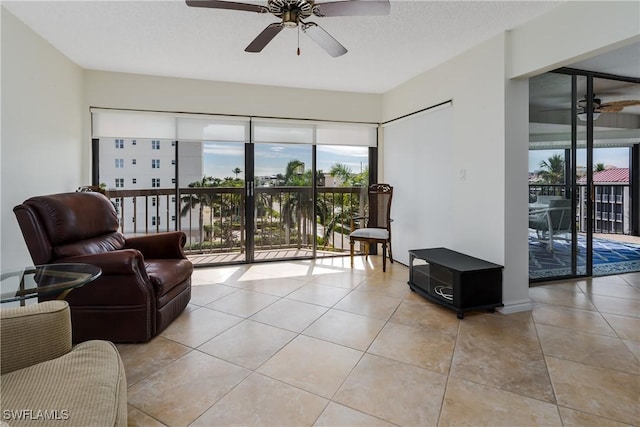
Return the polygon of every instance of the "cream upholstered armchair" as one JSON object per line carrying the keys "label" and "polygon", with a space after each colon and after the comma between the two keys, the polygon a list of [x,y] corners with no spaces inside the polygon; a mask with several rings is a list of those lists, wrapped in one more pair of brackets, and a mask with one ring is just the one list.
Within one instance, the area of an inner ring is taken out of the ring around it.
{"label": "cream upholstered armchair", "polygon": [[109,426],[127,426],[127,386],[124,367],[117,350],[111,342],[98,340],[86,341],[72,348],[72,332],[69,306],[66,301],[48,301],[43,303],[0,309],[0,339],[2,403],[3,421],[13,427],[28,425]]}
{"label": "cream upholstered armchair", "polygon": [[[390,217],[391,203],[393,191],[393,187],[388,184],[379,183],[371,185],[368,190],[368,203],[369,215],[365,216],[352,218],[351,227],[352,230],[349,236],[350,242],[350,249],[351,267],[354,267],[354,247],[356,241],[363,242],[365,247],[365,257],[368,257],[369,249],[369,244],[376,244],[380,243],[382,245],[383,265],[383,272],[386,271],[386,256],[388,247],[390,263],[393,263],[391,244],[391,224],[392,220]],[[363,223],[365,227],[359,228],[355,227]]]}

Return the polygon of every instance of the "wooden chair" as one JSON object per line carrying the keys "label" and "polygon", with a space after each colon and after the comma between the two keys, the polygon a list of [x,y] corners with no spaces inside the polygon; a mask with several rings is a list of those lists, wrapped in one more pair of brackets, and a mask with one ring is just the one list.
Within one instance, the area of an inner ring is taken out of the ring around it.
{"label": "wooden chair", "polygon": [[[390,263],[393,263],[391,244],[391,220],[390,215],[393,187],[387,184],[380,183],[371,185],[368,190],[368,216],[361,216],[352,218],[351,225],[351,232],[349,236],[350,242],[350,247],[351,267],[354,267],[354,246],[356,241],[363,242],[365,246],[365,257],[368,258],[369,248],[370,243],[376,244],[380,243],[382,245],[383,265],[383,272],[386,271],[386,254],[388,245]],[[356,225],[364,224],[363,228],[356,228]]]}

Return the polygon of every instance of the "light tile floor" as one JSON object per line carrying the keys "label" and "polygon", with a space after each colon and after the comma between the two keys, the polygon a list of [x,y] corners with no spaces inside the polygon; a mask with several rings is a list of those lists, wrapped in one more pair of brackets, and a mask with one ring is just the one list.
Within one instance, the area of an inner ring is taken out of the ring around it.
{"label": "light tile floor", "polygon": [[218,426],[241,425],[289,426],[441,426],[464,425],[510,426],[639,426],[640,415],[640,273],[551,283],[529,289],[534,311],[509,315],[472,312],[459,321],[453,312],[433,304],[408,290],[408,269],[396,262],[383,274],[378,257],[372,257],[367,265],[362,258],[352,270],[348,258],[339,258],[198,269],[193,276],[193,297],[187,309],[171,326],[148,344],[118,344],[128,377],[129,424],[152,426]]}

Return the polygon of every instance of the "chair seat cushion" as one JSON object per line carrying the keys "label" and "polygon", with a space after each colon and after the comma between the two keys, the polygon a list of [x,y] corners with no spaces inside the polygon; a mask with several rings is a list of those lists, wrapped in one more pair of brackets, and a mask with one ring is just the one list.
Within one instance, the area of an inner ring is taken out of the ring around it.
{"label": "chair seat cushion", "polygon": [[529,228],[535,229],[538,230],[547,230],[548,228],[548,222],[546,216],[530,216],[529,219]]}
{"label": "chair seat cushion", "polygon": [[[94,340],[81,343],[64,356],[2,375],[2,411],[12,410],[17,412],[32,409],[31,414],[26,419],[20,420],[13,418],[7,422],[13,427],[24,425],[50,425],[89,426],[109,426],[126,425],[127,408],[126,403],[127,388],[124,368],[115,346],[111,342]],[[29,417],[55,417],[67,420],[56,422],[46,418],[30,420]]]}
{"label": "chair seat cushion", "polygon": [[389,238],[389,234],[388,230],[379,228],[363,228],[353,231],[350,235],[350,237],[355,238],[376,239],[385,240]]}
{"label": "chair seat cushion", "polygon": [[145,261],[146,270],[150,278],[158,297],[165,295],[178,285],[183,283],[189,280],[193,270],[193,265],[189,260],[185,259],[180,260],[172,259],[150,259]]}

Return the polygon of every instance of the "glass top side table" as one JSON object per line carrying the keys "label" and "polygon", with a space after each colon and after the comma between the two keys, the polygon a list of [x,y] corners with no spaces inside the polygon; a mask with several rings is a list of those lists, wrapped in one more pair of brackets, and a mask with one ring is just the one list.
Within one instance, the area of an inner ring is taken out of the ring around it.
{"label": "glass top side table", "polygon": [[102,272],[100,268],[94,265],[77,263],[62,263],[41,265],[0,273],[0,303],[19,301],[23,305],[27,299],[59,293],[57,299],[64,299],[71,290],[85,285],[93,281],[100,276]]}

